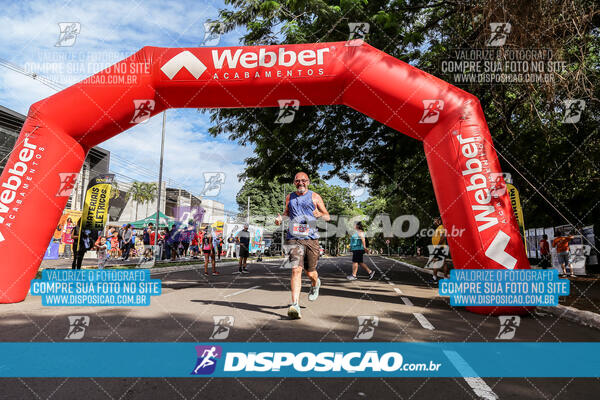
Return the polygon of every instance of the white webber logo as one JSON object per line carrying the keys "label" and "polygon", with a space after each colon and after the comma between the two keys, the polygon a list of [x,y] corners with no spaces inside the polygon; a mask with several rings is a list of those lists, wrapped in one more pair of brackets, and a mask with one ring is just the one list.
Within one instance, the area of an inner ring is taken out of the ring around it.
{"label": "white webber logo", "polygon": [[485,254],[487,257],[508,269],[514,269],[518,260],[505,251],[505,250],[510,241],[510,236],[501,230],[500,229],[485,252]]}
{"label": "white webber logo", "polygon": [[431,100],[422,100],[424,108],[423,112],[422,117],[418,123],[425,124],[430,124],[437,123],[439,119],[440,111],[442,111],[444,107],[444,101],[439,99],[435,99]]}
{"label": "white webber logo", "polygon": [[161,70],[171,81],[183,67],[184,68],[197,79],[206,71],[207,67],[194,55],[189,51],[186,50],[178,54],[168,61],[161,67]]}

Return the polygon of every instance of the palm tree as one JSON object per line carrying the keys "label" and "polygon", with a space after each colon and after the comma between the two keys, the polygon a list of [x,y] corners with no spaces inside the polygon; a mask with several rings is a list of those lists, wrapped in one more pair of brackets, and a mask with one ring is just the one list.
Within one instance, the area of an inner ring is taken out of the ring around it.
{"label": "palm tree", "polygon": [[147,209],[146,214],[148,217],[148,209],[149,203],[155,200],[157,196],[158,188],[157,184],[153,182],[149,183],[143,183],[145,190],[145,198],[144,202],[146,203]]}
{"label": "palm tree", "polygon": [[129,190],[129,194],[130,194],[132,199],[136,202],[136,208],[135,219],[137,222],[138,216],[138,209],[139,203],[145,201],[145,184],[142,182],[134,181],[131,186]]}

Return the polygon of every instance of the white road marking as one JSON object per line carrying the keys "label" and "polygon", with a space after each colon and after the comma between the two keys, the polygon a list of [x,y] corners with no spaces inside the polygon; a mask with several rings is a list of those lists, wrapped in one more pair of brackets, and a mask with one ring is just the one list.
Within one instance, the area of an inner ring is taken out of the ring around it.
{"label": "white road marking", "polygon": [[419,313],[412,313],[424,329],[433,330],[435,329],[433,325],[427,320],[423,314]]}
{"label": "white road marking", "polygon": [[224,296],[225,298],[235,296],[252,290],[261,287],[259,286],[253,286],[253,287],[236,292],[228,295]]}
{"label": "white road marking", "polygon": [[405,305],[409,306],[413,306],[414,305],[409,298],[405,297],[401,297],[402,301],[406,304]]}
{"label": "white road marking", "polygon": [[496,400],[498,397],[482,378],[480,378],[472,368],[456,351],[444,350],[443,352],[462,376],[478,397],[487,400]]}
{"label": "white road marking", "polygon": [[404,293],[398,288],[394,287],[394,289],[396,292],[397,293],[401,295]]}

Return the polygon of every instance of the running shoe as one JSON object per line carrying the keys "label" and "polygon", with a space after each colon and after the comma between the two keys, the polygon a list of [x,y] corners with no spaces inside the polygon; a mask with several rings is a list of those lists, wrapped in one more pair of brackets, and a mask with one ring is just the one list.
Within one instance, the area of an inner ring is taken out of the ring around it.
{"label": "running shoe", "polygon": [[219,275],[221,274],[217,271],[214,271],[213,270],[212,275]]}
{"label": "running shoe", "polygon": [[288,310],[288,317],[291,319],[300,319],[301,317],[300,307],[299,307],[298,303],[295,303],[291,305]]}
{"label": "running shoe", "polygon": [[205,270],[204,275],[208,276],[209,274],[207,270],[206,272]]}
{"label": "running shoe", "polygon": [[310,301],[314,301],[318,298],[319,294],[319,290],[321,285],[321,283],[320,279],[318,279],[316,285],[311,287],[308,297],[309,302]]}
{"label": "running shoe", "polygon": [[367,279],[372,280],[375,275],[375,270],[371,270],[370,274],[369,272],[369,278]]}
{"label": "running shoe", "polygon": [[245,267],[242,271],[242,273],[247,274],[249,274],[249,272]]}
{"label": "running shoe", "polygon": [[241,274],[242,272],[242,268],[238,268],[240,269],[237,271],[235,271],[231,274]]}
{"label": "running shoe", "polygon": [[352,281],[357,280],[357,277],[352,275],[348,275],[346,278],[347,280]]}

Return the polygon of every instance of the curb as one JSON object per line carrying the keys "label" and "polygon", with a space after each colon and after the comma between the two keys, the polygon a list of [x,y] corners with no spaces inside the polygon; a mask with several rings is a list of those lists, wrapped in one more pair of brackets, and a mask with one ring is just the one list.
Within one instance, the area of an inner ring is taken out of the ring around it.
{"label": "curb", "polygon": [[557,317],[566,319],[573,322],[600,330],[600,314],[588,311],[581,310],[570,306],[559,305],[554,307],[537,307],[537,310],[551,314]]}
{"label": "curb", "polygon": [[[194,270],[203,267],[205,263],[201,262],[203,263],[185,265],[168,267],[159,267],[155,269],[151,268],[150,269],[151,276],[156,275],[165,274],[173,272],[185,271]],[[239,261],[229,261],[222,263],[217,263],[217,267],[224,267],[235,266],[239,265]],[[284,259],[270,259],[266,261],[280,261]],[[264,261],[260,263],[269,263]]]}
{"label": "curb", "polygon": [[[548,306],[536,307],[537,311],[548,313],[557,317],[565,319],[582,325],[600,330],[600,314],[588,311],[578,309],[573,307],[561,305],[559,305],[552,307]],[[381,257],[417,271],[433,275],[431,270],[422,268],[405,262],[393,259],[388,257],[380,256]]]}
{"label": "curb", "polygon": [[418,271],[424,273],[428,274],[433,276],[433,272],[431,269],[427,269],[420,267],[401,261],[391,258],[383,256],[379,256],[379,257],[392,261],[401,265]]}

